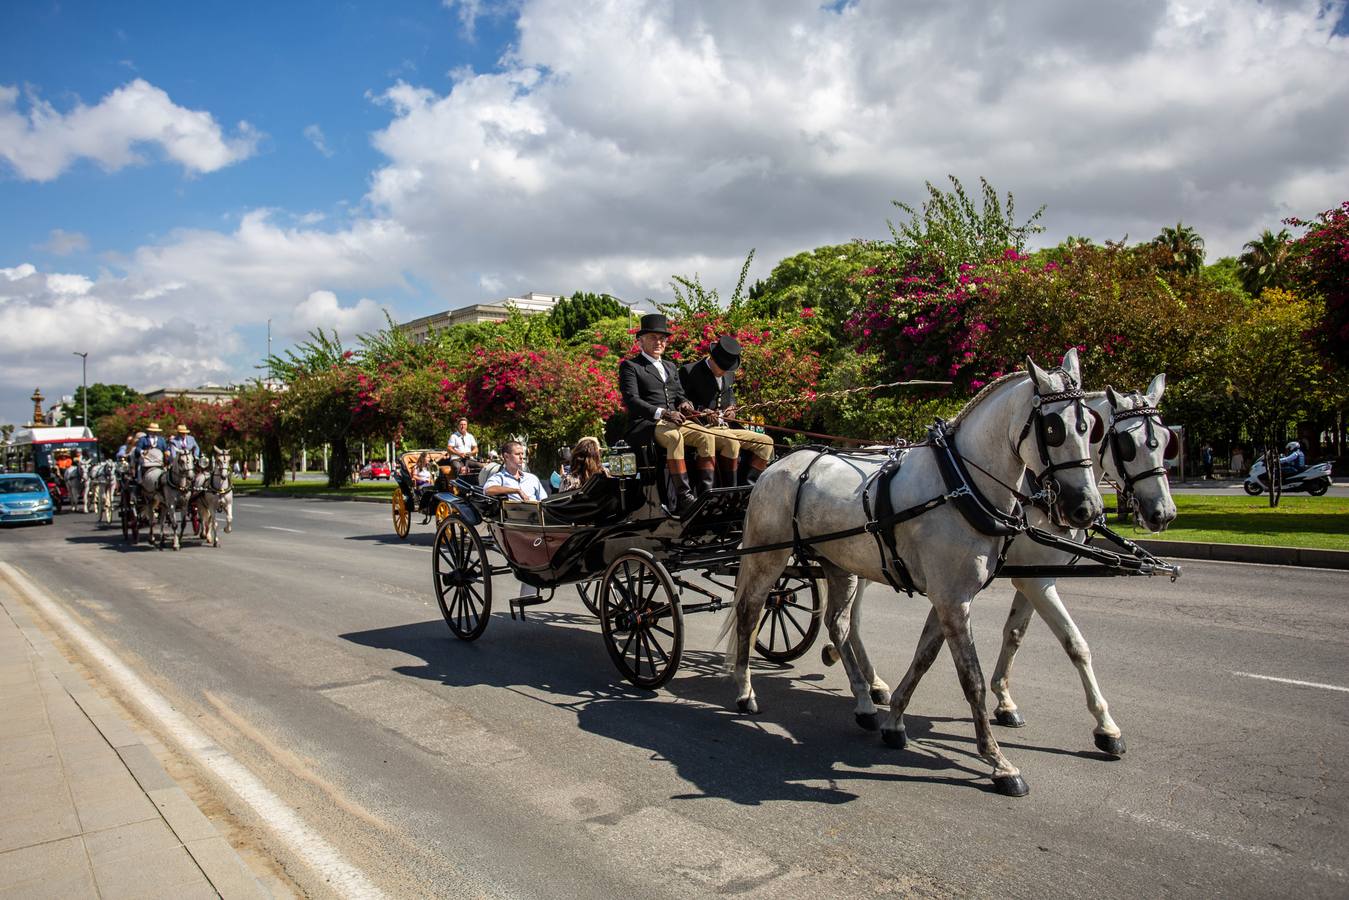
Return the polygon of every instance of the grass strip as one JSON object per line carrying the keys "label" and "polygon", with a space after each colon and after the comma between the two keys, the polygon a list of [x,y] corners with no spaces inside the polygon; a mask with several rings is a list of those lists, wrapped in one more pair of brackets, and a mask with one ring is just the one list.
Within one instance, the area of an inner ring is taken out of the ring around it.
{"label": "grass strip", "polygon": [[1213,496],[1175,493],[1173,497],[1178,509],[1177,519],[1165,533],[1153,535],[1125,527],[1121,533],[1128,537],[1142,537],[1163,540],[1349,550],[1349,498],[1285,495],[1277,508],[1270,508],[1266,496]]}

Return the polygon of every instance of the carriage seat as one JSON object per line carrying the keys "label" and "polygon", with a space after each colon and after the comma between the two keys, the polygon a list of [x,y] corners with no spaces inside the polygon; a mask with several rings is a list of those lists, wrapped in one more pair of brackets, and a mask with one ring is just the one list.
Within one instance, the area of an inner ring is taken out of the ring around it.
{"label": "carriage seat", "polygon": [[644,501],[637,479],[598,474],[593,476],[578,489],[554,495],[539,503],[548,524],[577,524],[604,526],[619,522],[631,514]]}

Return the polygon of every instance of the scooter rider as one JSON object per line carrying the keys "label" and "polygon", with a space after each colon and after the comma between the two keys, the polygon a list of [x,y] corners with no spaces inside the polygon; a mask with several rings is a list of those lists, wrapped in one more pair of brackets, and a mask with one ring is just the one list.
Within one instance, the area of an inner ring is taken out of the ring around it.
{"label": "scooter rider", "polygon": [[1306,461],[1305,456],[1298,441],[1291,441],[1285,447],[1285,455],[1279,459],[1281,472],[1284,477],[1294,475],[1306,468]]}

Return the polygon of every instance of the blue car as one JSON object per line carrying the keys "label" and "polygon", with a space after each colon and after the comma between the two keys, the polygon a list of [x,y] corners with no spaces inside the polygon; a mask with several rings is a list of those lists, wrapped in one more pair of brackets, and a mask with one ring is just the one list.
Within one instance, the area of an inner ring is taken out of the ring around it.
{"label": "blue car", "polygon": [[39,477],[33,474],[20,473],[16,474],[0,474],[0,524],[27,522],[40,522],[49,525],[53,522],[53,503],[47,487]]}

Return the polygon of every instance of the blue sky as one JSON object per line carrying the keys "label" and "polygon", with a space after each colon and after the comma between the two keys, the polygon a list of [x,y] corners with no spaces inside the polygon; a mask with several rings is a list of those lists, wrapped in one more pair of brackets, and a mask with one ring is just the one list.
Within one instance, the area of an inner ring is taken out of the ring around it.
{"label": "blue sky", "polygon": [[1027,212],[1045,204],[1046,244],[1071,234],[1142,241],[1179,220],[1198,228],[1215,259],[1291,215],[1309,216],[1341,202],[1349,181],[1349,36],[1341,0],[1122,0],[1103,6],[1056,0],[906,5],[887,0],[722,2],[715,0],[429,0],[413,3],[8,3],[0,9],[0,422],[22,420],[34,385],[53,396],[71,392],[80,371],[71,350],[88,350],[91,379],[148,389],[244,379],[256,374],[270,318],[278,350],[320,325],[351,337],[384,323],[522,292],[607,291],[632,300],[667,300],[672,275],[696,275],[727,293],[751,248],[757,278],[788,254],[859,237],[885,237],[893,200],[920,201],[925,181],[988,179]]}

